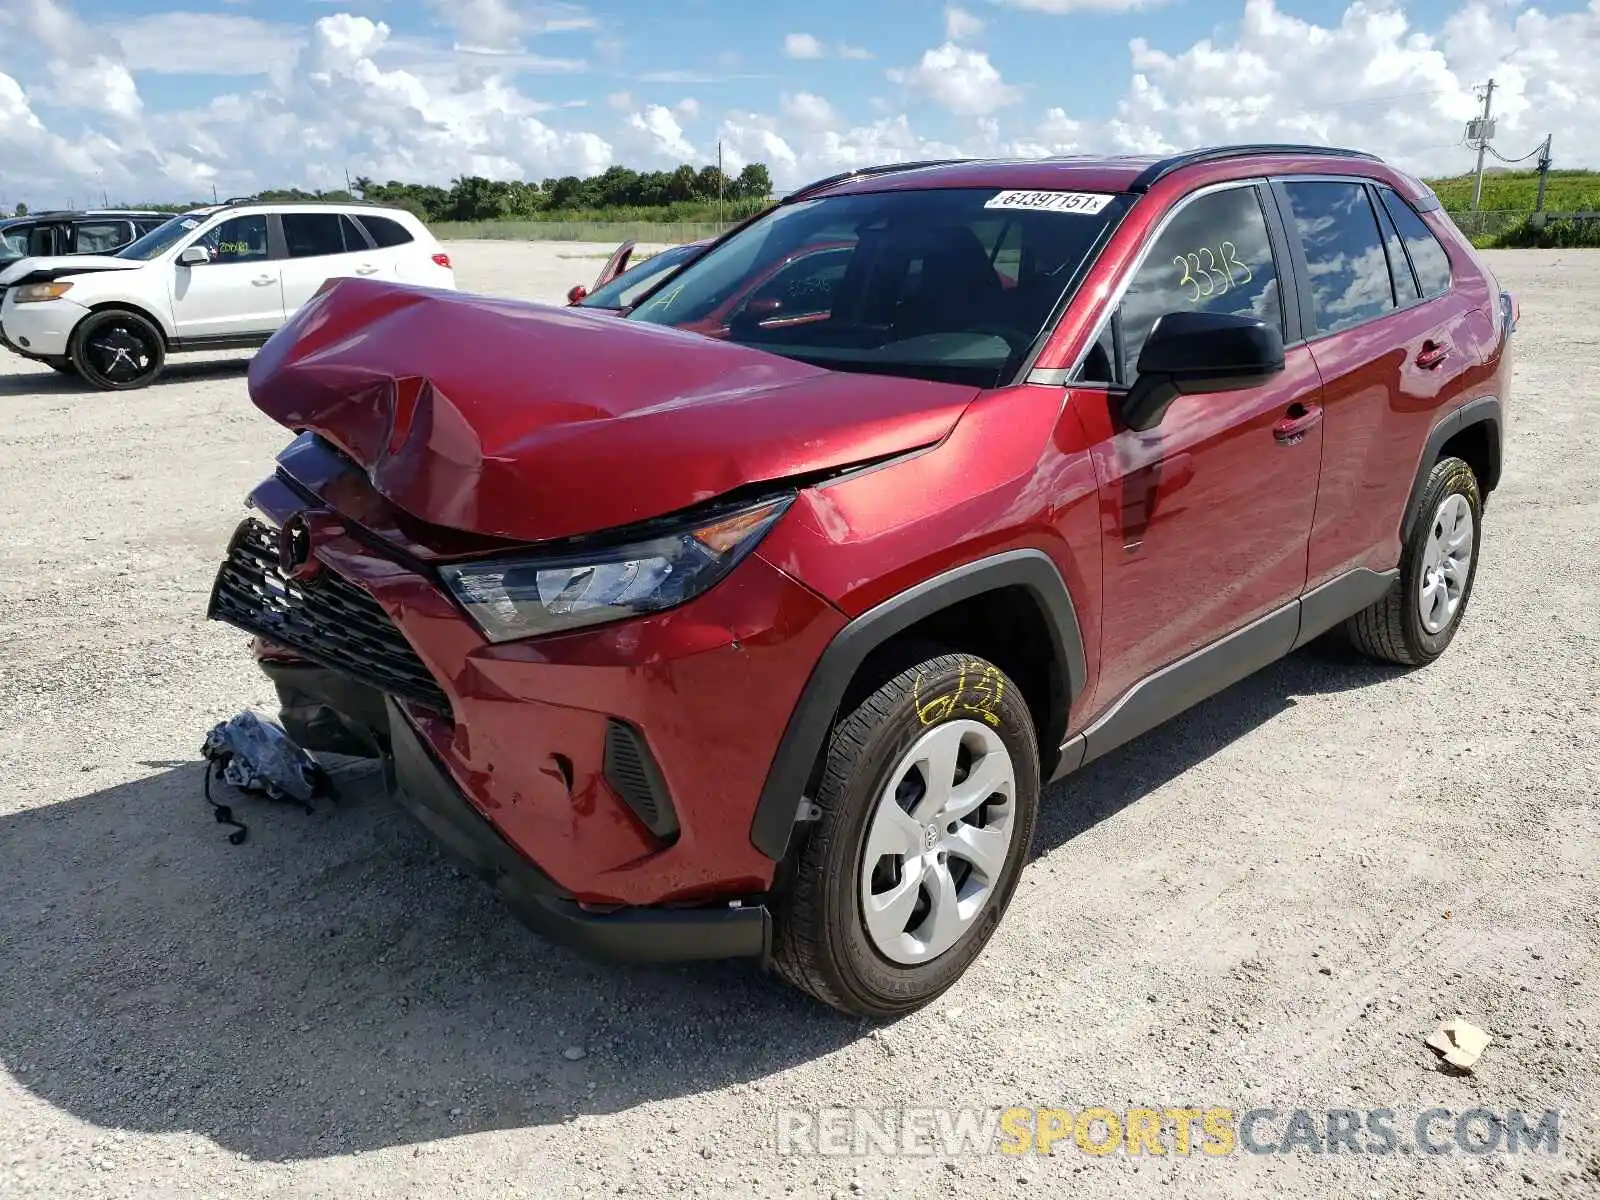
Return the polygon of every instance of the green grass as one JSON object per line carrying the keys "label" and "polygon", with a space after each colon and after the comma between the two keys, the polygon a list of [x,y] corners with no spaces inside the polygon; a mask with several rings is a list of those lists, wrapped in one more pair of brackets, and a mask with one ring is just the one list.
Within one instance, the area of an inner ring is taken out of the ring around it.
{"label": "green grass", "polygon": [[[1555,212],[1600,211],[1600,172],[1571,170],[1567,171],[1551,171],[1548,178],[1544,209]],[[1533,211],[1537,195],[1538,176],[1536,171],[1490,172],[1486,170],[1479,207],[1483,211]],[[1429,181],[1444,207],[1451,212],[1470,211],[1474,177],[1468,175]]]}

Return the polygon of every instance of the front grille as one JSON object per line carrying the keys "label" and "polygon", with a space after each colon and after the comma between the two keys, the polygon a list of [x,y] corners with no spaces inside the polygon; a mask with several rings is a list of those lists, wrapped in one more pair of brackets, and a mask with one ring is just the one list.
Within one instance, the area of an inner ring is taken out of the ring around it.
{"label": "front grille", "polygon": [[378,603],[365,591],[325,566],[306,580],[289,579],[279,570],[276,532],[260,521],[249,517],[235,531],[213,589],[208,616],[289,647],[314,662],[346,674],[385,693],[409,700],[447,717],[451,712],[449,701],[418,656]]}

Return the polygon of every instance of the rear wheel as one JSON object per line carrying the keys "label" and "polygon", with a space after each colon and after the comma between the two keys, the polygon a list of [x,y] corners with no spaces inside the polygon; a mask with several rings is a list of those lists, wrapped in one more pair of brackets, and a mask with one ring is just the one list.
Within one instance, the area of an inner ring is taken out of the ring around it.
{"label": "rear wheel", "polygon": [[1410,666],[1424,666],[1441,655],[1453,638],[1466,611],[1475,577],[1481,533],[1482,502],[1474,472],[1463,460],[1450,456],[1433,467],[1422,495],[1418,520],[1403,549],[1399,578],[1383,598],[1346,621],[1345,631],[1353,645],[1372,658]]}
{"label": "rear wheel", "polygon": [[925,1005],[951,986],[981,952],[1008,906],[1031,843],[1040,787],[1037,739],[1026,702],[1011,680],[990,662],[970,655],[952,654],[930,658],[897,675],[843,715],[834,728],[816,803],[822,812],[800,852],[789,893],[776,907],[774,962],[782,976],[824,1002],[851,1014],[877,1018],[897,1016]]}
{"label": "rear wheel", "polygon": [[130,390],[148,386],[159,374],[164,364],[165,344],[159,328],[142,315],[126,310],[113,309],[92,313],[80,322],[72,337],[72,358],[82,378],[100,390]]}

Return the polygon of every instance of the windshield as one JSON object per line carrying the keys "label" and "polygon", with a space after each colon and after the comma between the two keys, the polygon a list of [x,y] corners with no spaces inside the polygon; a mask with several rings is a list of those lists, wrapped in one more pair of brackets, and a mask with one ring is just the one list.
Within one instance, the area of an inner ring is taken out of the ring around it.
{"label": "windshield", "polygon": [[670,248],[654,255],[600,287],[580,301],[580,306],[613,309],[627,308],[648,286],[653,284],[667,273],[690,259],[704,247],[692,244]]}
{"label": "windshield", "polygon": [[140,237],[117,253],[116,257],[149,261],[159,256],[201,224],[207,213],[189,213],[175,217]]}
{"label": "windshield", "polygon": [[1002,191],[990,188],[882,192],[817,199],[782,206],[677,273],[640,302],[626,319],[672,325],[831,368],[994,386],[1013,376],[1104,235],[1125,210],[1125,203],[1107,194]]}

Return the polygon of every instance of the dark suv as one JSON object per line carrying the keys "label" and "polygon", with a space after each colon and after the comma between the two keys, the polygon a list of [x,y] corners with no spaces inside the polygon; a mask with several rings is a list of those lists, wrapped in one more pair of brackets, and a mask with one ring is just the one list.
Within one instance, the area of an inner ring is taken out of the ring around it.
{"label": "dark suv", "polygon": [[50,257],[91,254],[112,254],[171,219],[173,214],[141,210],[106,209],[102,210],[41,212],[0,220],[0,267],[26,257]]}
{"label": "dark suv", "polygon": [[[332,281],[265,347],[249,369],[253,402],[299,435],[254,494],[215,583],[210,614],[253,633],[290,730],[311,748],[384,756],[402,802],[505,894],[529,923],[603,953],[644,960],[752,955],[825,1002],[857,1014],[892,1016],[928,1002],[961,975],[1000,921],[1024,865],[1044,786],[1322,634],[1338,630],[1376,659],[1422,667],[1455,637],[1473,589],[1484,501],[1499,481],[1514,305],[1422,184],[1371,156],[1320,147],[1239,147],[1152,158],[923,163],[856,172],[807,187],[731,233],[616,315],[354,280]],[[787,261],[809,264],[778,287],[750,287]]]}

